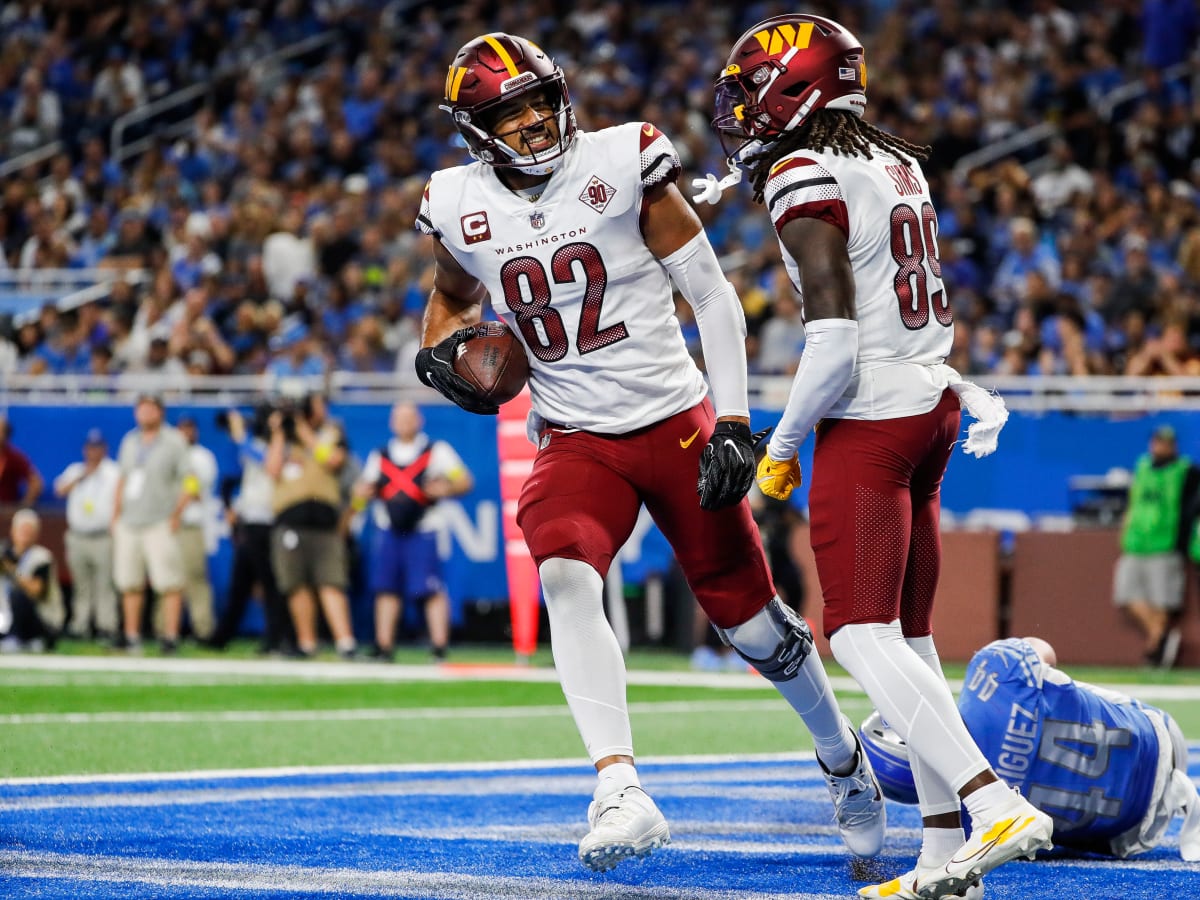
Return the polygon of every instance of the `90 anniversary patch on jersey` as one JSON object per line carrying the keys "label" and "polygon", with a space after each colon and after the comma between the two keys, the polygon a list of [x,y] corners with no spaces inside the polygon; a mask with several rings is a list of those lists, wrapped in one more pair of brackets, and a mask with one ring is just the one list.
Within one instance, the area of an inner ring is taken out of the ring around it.
{"label": "90 anniversary patch on jersey", "polygon": [[595,175],[592,175],[578,198],[598,213],[603,213],[615,195],[616,189]]}

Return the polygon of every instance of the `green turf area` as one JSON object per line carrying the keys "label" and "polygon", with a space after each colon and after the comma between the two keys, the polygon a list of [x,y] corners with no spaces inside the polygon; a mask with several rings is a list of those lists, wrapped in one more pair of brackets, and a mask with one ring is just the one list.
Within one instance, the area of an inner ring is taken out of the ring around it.
{"label": "green turf area", "polygon": [[[125,670],[90,671],[0,668],[0,777],[294,766],[373,765],[563,758],[584,760],[582,747],[544,651],[528,667],[541,681],[490,680],[482,681],[403,680],[405,668],[365,664],[347,680],[324,679],[322,662],[300,663],[285,674],[248,665],[249,650],[241,648],[229,657],[193,650],[184,657],[234,660],[243,671],[155,671]],[[631,684],[628,691],[637,749],[641,756],[781,752],[812,748],[806,730],[767,682],[730,678],[729,686],[656,686]],[[1081,668],[1072,671],[1080,679],[1107,684],[1190,687],[1200,686],[1200,673]],[[1176,716],[1189,739],[1200,740],[1200,691],[1151,701]],[[676,653],[634,651],[630,656],[630,670],[657,672],[687,669],[687,659]],[[455,648],[454,661],[468,666],[512,663],[511,652],[498,648]],[[840,700],[851,720],[861,721],[871,709],[864,695],[838,680]],[[400,654],[403,662],[426,664],[426,655],[415,651]],[[948,676],[960,679],[963,666],[950,666]],[[845,676],[837,666],[828,666],[834,678]]]}

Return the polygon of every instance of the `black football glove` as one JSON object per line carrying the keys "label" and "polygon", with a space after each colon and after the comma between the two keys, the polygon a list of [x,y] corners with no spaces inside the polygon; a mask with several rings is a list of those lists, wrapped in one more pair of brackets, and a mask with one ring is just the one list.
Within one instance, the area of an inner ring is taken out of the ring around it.
{"label": "black football glove", "polygon": [[743,499],[754,482],[756,469],[755,448],[762,443],[771,428],[752,434],[748,425],[733,421],[717,422],[712,436],[702,451],[697,486],[701,509],[715,510],[735,505]]}
{"label": "black football glove", "polygon": [[479,396],[473,386],[452,369],[458,346],[476,335],[475,325],[458,330],[433,347],[419,349],[415,361],[416,371],[420,380],[426,385],[435,389],[466,411],[483,415],[496,415],[499,411],[499,405]]}
{"label": "black football glove", "polygon": [[475,336],[475,325],[468,325],[431,347],[422,347],[416,354],[416,377],[420,378],[422,384],[426,384],[470,413],[481,415],[495,415],[501,411],[496,403],[479,396],[468,380],[454,371],[454,361],[458,348],[458,344],[465,343]]}

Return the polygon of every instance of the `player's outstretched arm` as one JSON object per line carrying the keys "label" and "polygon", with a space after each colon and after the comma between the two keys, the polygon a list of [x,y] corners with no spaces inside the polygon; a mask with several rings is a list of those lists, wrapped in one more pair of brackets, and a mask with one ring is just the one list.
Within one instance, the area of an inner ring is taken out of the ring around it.
{"label": "player's outstretched arm", "polygon": [[422,349],[418,351],[415,362],[418,377],[426,385],[434,388],[466,411],[492,416],[498,413],[498,406],[490,401],[481,399],[470,384],[453,370],[453,363],[458,345],[474,336],[474,327],[482,319],[482,303],[487,294],[485,286],[462,268],[440,241],[433,238],[435,264],[434,284],[424,313],[422,331]]}

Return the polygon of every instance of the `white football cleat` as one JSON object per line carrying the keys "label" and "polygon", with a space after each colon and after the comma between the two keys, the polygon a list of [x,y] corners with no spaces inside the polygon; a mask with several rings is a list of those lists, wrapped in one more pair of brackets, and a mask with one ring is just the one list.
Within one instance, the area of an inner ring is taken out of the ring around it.
{"label": "white football cleat", "polygon": [[671,841],[668,824],[651,798],[639,787],[630,786],[601,800],[592,800],[587,815],[592,830],[579,843],[579,858],[584,865],[596,871],[607,871],[628,857],[644,857]]}
{"label": "white football cleat", "polygon": [[992,822],[972,822],[972,836],[942,866],[923,870],[918,875],[915,892],[925,900],[950,896],[976,882],[984,875],[1006,862],[1023,856],[1033,860],[1038,850],[1052,848],[1053,820],[1023,798],[1019,798],[1019,805],[1011,812]]}
{"label": "white football cleat", "polygon": [[849,775],[838,776],[831,773],[818,757],[818,763],[827,783],[834,805],[835,818],[844,843],[855,856],[866,858],[877,856],[883,847],[886,825],[886,809],[883,794],[859,739],[855,732],[857,765]]}
{"label": "white football cleat", "polygon": [[[936,871],[939,867],[923,865],[919,857],[914,869],[890,881],[858,889],[858,896],[867,900],[923,900],[916,892],[916,885],[923,875],[931,871]],[[956,893],[941,895],[948,898],[962,898],[962,900],[982,900],[985,891],[981,879]]]}

